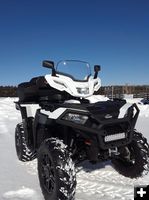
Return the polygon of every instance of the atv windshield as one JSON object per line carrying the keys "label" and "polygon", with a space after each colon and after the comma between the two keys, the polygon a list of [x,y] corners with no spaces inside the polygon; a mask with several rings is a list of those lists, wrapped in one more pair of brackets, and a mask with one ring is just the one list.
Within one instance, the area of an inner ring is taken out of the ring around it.
{"label": "atv windshield", "polygon": [[59,74],[67,76],[73,79],[73,80],[80,81],[88,81],[88,79],[91,75],[91,69],[89,63],[81,61],[71,60],[63,60],[65,61],[60,61],[57,65],[56,69],[56,73]]}

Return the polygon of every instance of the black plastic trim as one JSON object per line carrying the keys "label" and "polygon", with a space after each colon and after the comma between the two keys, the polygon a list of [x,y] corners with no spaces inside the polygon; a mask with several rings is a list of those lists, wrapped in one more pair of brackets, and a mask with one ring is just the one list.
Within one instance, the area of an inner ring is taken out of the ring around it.
{"label": "black plastic trim", "polygon": [[[92,134],[96,135],[98,140],[98,144],[99,148],[106,149],[112,148],[125,145],[130,143],[132,140],[134,128],[139,114],[139,110],[136,104],[133,104],[128,110],[128,115],[121,119],[111,119],[103,121],[102,121],[98,119],[93,119],[91,114],[88,112],[84,112],[76,110],[67,109],[56,121],[59,125],[60,124],[71,127],[75,129],[81,130],[85,137],[85,134],[90,135],[91,139],[92,138]],[[112,125],[113,127],[119,125],[121,125],[123,122],[126,126],[128,128],[124,130],[127,135],[127,138],[125,139],[115,141],[111,142],[108,143],[104,142],[104,137],[106,136],[105,131],[105,127],[109,126],[107,125]],[[66,113],[72,113],[77,114],[86,115],[90,118],[87,120],[93,120],[96,122],[96,126],[94,128],[92,127],[87,126],[87,122],[83,125],[68,121],[64,120],[63,117]],[[133,115],[134,108],[136,108],[136,112],[134,116]]]}

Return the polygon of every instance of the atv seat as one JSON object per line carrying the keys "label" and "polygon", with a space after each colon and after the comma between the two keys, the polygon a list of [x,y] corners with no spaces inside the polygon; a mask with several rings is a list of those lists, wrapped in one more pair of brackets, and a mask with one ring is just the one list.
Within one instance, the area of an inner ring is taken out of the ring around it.
{"label": "atv seat", "polygon": [[43,76],[39,76],[41,77],[36,77],[31,79],[29,82],[25,82],[18,85],[17,93],[19,98],[19,101],[22,102],[31,102],[38,103],[43,100],[46,99],[44,100],[53,101],[51,102],[55,101],[57,102],[62,101],[66,99],[65,93],[57,90],[53,88],[48,84]]}

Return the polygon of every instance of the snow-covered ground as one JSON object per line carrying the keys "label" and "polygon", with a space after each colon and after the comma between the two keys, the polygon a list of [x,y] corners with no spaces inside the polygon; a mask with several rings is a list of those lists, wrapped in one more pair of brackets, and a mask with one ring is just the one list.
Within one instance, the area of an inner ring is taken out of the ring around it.
{"label": "snow-covered ground", "polygon": [[[0,200],[43,200],[43,196],[42,196],[37,175],[36,164],[36,160],[28,163],[23,163],[18,161],[15,150],[14,141],[14,132],[16,124],[21,121],[20,114],[15,108],[14,101],[16,100],[13,98],[0,98]],[[145,177],[134,180],[124,177],[120,175],[111,167],[110,163],[106,163],[98,164],[93,166],[86,162],[83,164],[83,168],[79,168],[77,175],[77,183],[76,200],[133,200],[133,191],[134,185],[142,185],[149,184],[149,175],[146,175]],[[148,128],[149,124],[149,105],[139,105],[141,112],[137,123],[136,128],[140,131],[147,137],[149,142],[149,132]],[[133,102],[133,100],[130,101]]]}

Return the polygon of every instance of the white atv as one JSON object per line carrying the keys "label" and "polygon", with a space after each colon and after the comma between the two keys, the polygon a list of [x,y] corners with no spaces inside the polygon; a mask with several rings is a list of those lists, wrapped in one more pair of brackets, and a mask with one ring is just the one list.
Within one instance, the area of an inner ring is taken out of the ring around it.
{"label": "white atv", "polygon": [[101,82],[97,75],[101,67],[97,65],[94,66],[94,76],[91,76],[91,71],[90,66],[87,62],[66,60],[59,62],[55,69],[53,61],[43,61],[43,66],[52,69],[52,73],[48,75],[34,78],[29,82],[22,83],[18,87],[18,92],[19,100],[16,104],[16,108],[20,110],[22,117],[22,122],[16,126],[15,138],[17,155],[20,161],[30,161],[37,157],[38,161],[38,171],[40,184],[45,200],[73,200],[75,197],[76,179],[75,166],[82,161],[89,160],[92,164],[110,159],[114,167],[119,173],[127,177],[134,178],[142,176],[149,168],[148,158],[149,156],[149,146],[146,139],[140,133],[136,132],[134,128],[139,114],[139,110],[136,104],[128,105],[125,100],[116,99],[112,100],[100,100],[99,96],[95,96],[94,92],[100,88]]}

